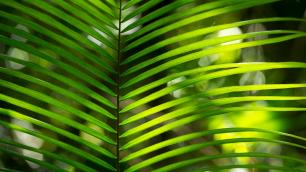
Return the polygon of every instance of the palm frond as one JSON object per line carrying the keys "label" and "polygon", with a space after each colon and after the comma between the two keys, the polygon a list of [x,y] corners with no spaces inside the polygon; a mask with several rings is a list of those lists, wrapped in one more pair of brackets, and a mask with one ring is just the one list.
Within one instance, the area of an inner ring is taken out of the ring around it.
{"label": "palm frond", "polygon": [[[280,145],[285,148],[305,151],[305,137],[258,126],[230,126],[210,129],[209,124],[216,118],[251,112],[265,115],[303,113],[306,108],[296,102],[305,102],[306,96],[293,94],[293,90],[306,88],[306,84],[301,82],[284,82],[252,84],[240,84],[236,81],[210,88],[208,85],[218,79],[233,78],[252,73],[295,70],[302,71],[306,69],[306,63],[295,61],[262,62],[255,55],[252,62],[229,60],[232,53],[239,57],[240,52],[246,49],[268,46],[305,37],[306,32],[295,29],[276,28],[218,36],[217,34],[227,29],[247,27],[260,24],[283,23],[301,24],[306,22],[305,19],[289,17],[270,17],[246,19],[235,18],[227,22],[217,19],[222,16],[236,14],[240,11],[281,1],[277,0],[216,0],[212,1],[184,0],[166,1],[158,0],[142,1],[138,0],[122,1],[107,0],[101,1],[92,0],[50,1],[34,0],[29,1],[13,0],[0,2],[0,18],[4,21],[0,25],[0,41],[5,50],[1,53],[0,82],[1,91],[0,124],[10,132],[11,137],[0,137],[0,156],[14,157],[25,163],[31,162],[48,171],[159,171],[214,171],[240,168],[261,170],[266,169],[285,171],[303,171],[306,161],[293,154],[277,154],[249,149],[243,152],[227,152],[221,150],[225,145],[256,144]],[[42,145],[38,146],[18,141],[14,133],[21,133],[25,137],[29,136],[42,140]],[[207,59],[218,54],[220,62],[198,65],[199,59]],[[290,166],[285,164],[264,164],[266,158],[295,164]],[[171,96],[172,93],[192,88],[192,91],[180,96]],[[5,171],[21,170],[17,167],[1,166],[0,158],[0,170]],[[240,158],[252,158],[258,160],[248,164],[238,160]],[[40,160],[23,152],[28,151],[44,156]],[[257,102],[268,102],[268,105],[253,105]],[[258,90],[263,94],[246,94]],[[9,64],[18,65],[16,69]],[[15,121],[23,121],[26,125]],[[214,163],[224,161],[228,163]],[[226,136],[221,139],[217,136]]]}

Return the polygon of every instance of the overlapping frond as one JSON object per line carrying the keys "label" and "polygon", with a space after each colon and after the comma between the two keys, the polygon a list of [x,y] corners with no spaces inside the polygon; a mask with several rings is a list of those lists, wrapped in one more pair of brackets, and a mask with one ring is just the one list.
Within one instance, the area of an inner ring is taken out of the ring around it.
{"label": "overlapping frond", "polygon": [[[21,58],[15,54],[1,54],[1,60],[7,64],[17,64],[23,68],[19,70],[9,67],[1,68],[1,105],[1,125],[10,129],[31,135],[44,141],[44,145],[50,144],[58,147],[56,151],[63,150],[61,154],[49,152],[53,150],[33,147],[1,138],[1,152],[16,157],[30,161],[52,171],[67,171],[52,163],[46,162],[42,159],[37,159],[20,154],[20,150],[27,150],[41,154],[53,160],[68,164],[73,168],[85,171],[96,171],[100,169],[116,170],[110,159],[117,159],[113,148],[117,143],[115,136],[117,132],[113,124],[116,120],[115,110],[117,106],[112,99],[118,94],[112,87],[117,84],[113,77],[116,73],[115,66],[117,58],[117,27],[114,22],[118,18],[117,11],[118,5],[113,1],[102,2],[91,0],[87,2],[78,0],[68,1],[17,1],[13,1],[0,1],[2,8],[10,10],[1,10],[1,19],[7,22],[1,23],[1,44],[6,46],[15,51],[25,52],[28,58]],[[48,134],[9,122],[5,119],[17,119],[28,123],[36,128],[40,128],[54,134]],[[85,133],[102,141],[100,145],[81,137],[80,133]],[[93,167],[85,164],[86,160],[90,162],[95,166]],[[19,29],[20,24],[27,29]],[[23,39],[13,39],[13,35]],[[74,158],[66,155],[73,154]],[[30,86],[35,84],[35,88]]]}

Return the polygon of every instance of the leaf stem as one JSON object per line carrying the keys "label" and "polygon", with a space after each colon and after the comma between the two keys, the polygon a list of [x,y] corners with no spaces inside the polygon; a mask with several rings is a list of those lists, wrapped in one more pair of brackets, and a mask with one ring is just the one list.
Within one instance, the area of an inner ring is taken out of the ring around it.
{"label": "leaf stem", "polygon": [[119,129],[120,117],[120,113],[119,115],[120,109],[120,91],[121,77],[120,79],[121,72],[120,68],[121,58],[121,51],[120,53],[121,45],[121,22],[122,4],[122,0],[119,0],[119,11],[118,36],[117,55],[117,72],[118,70],[117,79],[117,83],[116,94],[117,92],[116,103],[117,106],[116,111],[116,118],[117,116],[116,125],[116,132],[117,130],[116,137],[116,143],[117,141],[116,150],[116,155],[117,157],[116,162],[116,166],[117,172],[120,172],[120,144],[119,139],[120,131],[119,133],[120,127]]}

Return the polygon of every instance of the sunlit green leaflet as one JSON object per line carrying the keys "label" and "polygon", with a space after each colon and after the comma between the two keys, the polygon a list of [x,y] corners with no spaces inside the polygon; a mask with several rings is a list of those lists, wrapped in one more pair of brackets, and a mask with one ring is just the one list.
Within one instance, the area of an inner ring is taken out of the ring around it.
{"label": "sunlit green leaflet", "polygon": [[[73,0],[69,1],[55,0],[50,1],[34,0],[30,1],[10,0],[0,0],[1,11],[0,40],[4,50],[0,55],[1,64],[0,69],[0,125],[11,133],[12,138],[0,138],[0,156],[16,157],[18,161],[31,162],[48,171],[166,171],[187,170],[193,167],[192,171],[231,169],[235,168],[289,170],[301,171],[306,162],[293,154],[276,154],[252,151],[228,153],[222,150],[222,145],[246,143],[277,145],[305,151],[306,138],[274,130],[235,126],[217,129],[195,129],[191,125],[209,123],[212,117],[222,117],[229,113],[258,112],[280,112],[289,114],[305,112],[305,96],[293,94],[295,90],[306,89],[306,84],[302,82],[285,83],[280,81],[276,83],[242,84],[232,82],[228,85],[221,85],[215,88],[199,89],[197,85],[210,83],[217,79],[238,77],[253,72],[263,72],[296,70],[305,72],[306,63],[297,61],[281,62],[256,62],[256,55],[253,62],[234,61],[230,63],[213,64],[181,69],[180,67],[220,53],[227,55],[229,52],[272,45],[305,37],[306,33],[300,30],[279,28],[247,32],[225,36],[209,37],[209,35],[228,29],[275,23],[305,23],[305,19],[286,17],[255,18],[211,25],[204,22],[243,10],[273,3],[282,3],[281,0],[212,0],[208,1],[190,0],[176,0],[172,1],[154,0],[147,1],[133,0],[128,1],[118,0]],[[274,159],[284,162],[292,162],[295,166],[254,163],[211,164],[216,160],[221,159],[235,160],[244,157],[255,159]],[[15,132],[31,135],[42,140],[43,145],[39,147],[17,142]],[[215,139],[214,135],[227,134],[242,134],[253,133],[259,134],[245,137],[235,137],[224,139]],[[193,87],[194,91],[179,97],[172,96],[175,91],[187,89]],[[220,148],[218,154],[207,154],[200,150],[212,147]],[[24,154],[22,150],[35,152],[45,157],[41,159]],[[266,102],[267,106],[243,106],[256,102]],[[11,167],[0,166],[1,171],[19,171]],[[186,79],[171,85],[166,85],[178,78]],[[253,91],[260,91],[260,95],[248,95]],[[23,121],[28,127],[15,121]],[[193,41],[187,44],[183,41]]]}

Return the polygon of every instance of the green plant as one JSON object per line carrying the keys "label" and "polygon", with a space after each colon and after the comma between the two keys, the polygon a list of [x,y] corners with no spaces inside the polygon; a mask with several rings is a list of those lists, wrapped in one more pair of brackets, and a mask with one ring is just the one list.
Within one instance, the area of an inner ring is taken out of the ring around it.
{"label": "green plant", "polygon": [[[306,62],[256,62],[257,57],[242,63],[238,62],[243,49],[258,47],[300,38],[306,36],[306,32],[296,30],[278,29],[262,30],[250,32],[239,32],[238,28],[259,24],[280,22],[303,23],[305,19],[275,17],[243,20],[238,12],[242,10],[276,2],[280,0],[216,0],[212,1],[190,0],[179,0],[171,1],[153,0],[147,1],[131,0],[126,3],[113,0],[54,0],[50,1],[36,0],[0,0],[1,31],[0,42],[8,49],[8,53],[0,55],[4,67],[0,67],[1,79],[1,117],[0,124],[11,132],[27,133],[43,141],[37,146],[30,146],[7,137],[1,137],[0,157],[7,161],[14,157],[32,162],[50,171],[180,171],[216,171],[237,168],[245,168],[261,170],[272,169],[283,171],[304,171],[306,161],[297,154],[277,154],[252,150],[248,147],[258,143],[267,143],[267,146],[276,145],[283,145],[291,149],[305,151],[305,137],[275,131],[281,128],[277,120],[271,118],[281,113],[304,112],[306,108],[295,104],[306,99],[303,95],[294,95],[293,90],[306,88],[306,83],[286,83],[274,76],[276,83],[266,84],[259,79],[257,83],[250,83],[250,76],[261,77],[261,71],[280,71],[292,69],[305,70]],[[250,118],[241,122],[251,124],[227,126],[221,122],[225,119],[216,117],[236,115],[241,120],[246,113],[264,118],[261,122],[270,122],[276,120],[275,125],[261,128],[260,124],[250,122]],[[23,170],[32,172],[33,168],[26,165],[21,169],[12,165],[1,169],[5,171]],[[24,149],[41,154],[45,158],[35,158],[20,151]],[[267,164],[266,159],[282,160],[283,165]],[[223,35],[224,30],[236,27],[236,34]],[[230,78],[229,84],[219,84],[219,78]],[[225,151],[239,146],[245,151]],[[246,79],[240,79],[240,86],[236,81],[238,75],[244,75]],[[252,162],[249,158],[257,158],[258,162]],[[258,96],[251,92],[262,91]],[[197,65],[201,58],[204,64]],[[234,143],[234,147],[223,147]],[[261,105],[263,101],[272,103]]]}

